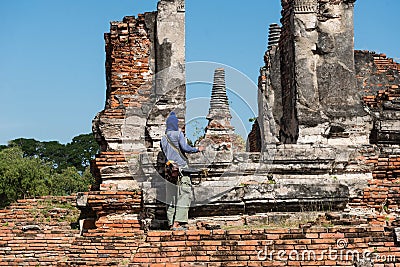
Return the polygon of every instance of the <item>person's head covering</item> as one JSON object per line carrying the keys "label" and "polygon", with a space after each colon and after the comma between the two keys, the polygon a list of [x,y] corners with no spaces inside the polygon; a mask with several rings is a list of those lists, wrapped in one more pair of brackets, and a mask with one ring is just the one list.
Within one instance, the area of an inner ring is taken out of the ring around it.
{"label": "person's head covering", "polygon": [[171,112],[168,117],[166,121],[166,131],[177,131],[179,130],[178,123],[178,118],[176,116],[175,112]]}

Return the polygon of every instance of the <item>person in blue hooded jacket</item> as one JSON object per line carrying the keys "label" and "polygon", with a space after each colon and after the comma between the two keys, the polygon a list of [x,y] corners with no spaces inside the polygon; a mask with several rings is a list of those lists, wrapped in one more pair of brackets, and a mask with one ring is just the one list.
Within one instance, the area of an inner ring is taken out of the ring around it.
{"label": "person in blue hooded jacket", "polygon": [[[166,191],[167,217],[170,228],[174,230],[179,229],[183,229],[184,225],[188,222],[188,212],[192,198],[191,177],[183,176],[178,179],[177,185],[167,182]],[[202,151],[203,147],[196,148],[188,145],[185,137],[182,131],[179,130],[178,119],[175,113],[171,111],[166,121],[166,133],[161,140],[161,147],[167,161],[173,161],[178,164],[180,169],[188,168],[188,162],[183,153],[196,153]]]}

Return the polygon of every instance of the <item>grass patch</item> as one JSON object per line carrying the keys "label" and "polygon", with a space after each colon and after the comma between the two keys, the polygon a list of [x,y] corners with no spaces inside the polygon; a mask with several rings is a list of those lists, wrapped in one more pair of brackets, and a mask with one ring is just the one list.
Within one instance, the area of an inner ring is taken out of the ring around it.
{"label": "grass patch", "polygon": [[228,230],[250,230],[265,229],[288,228],[298,228],[302,225],[306,225],[309,224],[326,227],[331,227],[334,225],[324,219],[322,221],[319,216],[323,215],[319,212],[304,212],[300,214],[288,214],[288,217],[284,217],[278,218],[283,214],[272,215],[274,214],[268,215],[268,219],[261,222],[254,222],[250,224],[238,225],[221,225],[221,229]]}
{"label": "grass patch", "polygon": [[70,203],[60,202],[55,199],[46,199],[42,200],[38,200],[37,207],[27,210],[32,216],[36,222],[43,223],[49,223],[52,221],[73,223],[77,221],[80,215],[80,211]]}

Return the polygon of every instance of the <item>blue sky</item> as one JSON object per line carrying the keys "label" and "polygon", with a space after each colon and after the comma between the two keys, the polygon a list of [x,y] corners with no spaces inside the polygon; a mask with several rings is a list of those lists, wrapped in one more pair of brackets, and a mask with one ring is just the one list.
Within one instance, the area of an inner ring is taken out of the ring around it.
{"label": "blue sky", "polygon": [[[63,143],[69,142],[75,135],[91,132],[91,121],[97,112],[103,109],[105,100],[104,46],[103,33],[109,31],[109,21],[120,20],[126,15],[133,15],[156,9],[157,0],[1,0],[0,5],[0,30],[2,34],[0,45],[0,145],[18,137],[33,138],[40,140],[57,140]],[[235,69],[256,83],[259,69],[263,62],[263,55],[266,49],[268,24],[280,21],[280,0],[254,0],[245,2],[237,0],[186,0],[186,47],[187,61],[208,61],[222,63]],[[355,48],[383,52],[391,57],[400,58],[398,28],[398,13],[400,9],[400,0],[357,0],[355,11]],[[247,104],[256,110],[256,89],[248,88],[230,88],[234,91],[239,91]],[[245,122],[251,115],[246,106],[234,105],[239,100],[229,91],[233,108]],[[189,97],[208,96],[207,85],[188,88]]]}

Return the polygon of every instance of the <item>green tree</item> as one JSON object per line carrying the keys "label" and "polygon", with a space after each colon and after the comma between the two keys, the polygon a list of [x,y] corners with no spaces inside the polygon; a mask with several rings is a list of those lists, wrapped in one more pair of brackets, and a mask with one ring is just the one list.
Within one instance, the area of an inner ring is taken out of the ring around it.
{"label": "green tree", "polygon": [[0,151],[0,208],[4,207],[18,199],[28,198],[46,195],[70,195],[77,192],[88,191],[89,187],[94,181],[88,166],[82,174],[74,167],[67,167],[60,172],[55,172],[50,162],[46,162],[38,158],[32,157],[24,157],[21,148],[17,147],[10,147]]}
{"label": "green tree", "polygon": [[57,141],[50,141],[46,142],[40,142],[39,151],[39,157],[43,160],[52,163],[53,167],[57,172],[61,172],[70,165],[68,162],[66,155],[66,145],[62,144],[61,144]]}
{"label": "green tree", "polygon": [[50,193],[49,186],[51,178],[51,171],[52,169],[50,165],[45,163],[40,158],[27,157],[23,157],[23,151],[18,147],[10,147],[12,148],[7,148],[0,151],[0,206],[3,207],[7,205],[11,202],[17,199],[40,196],[41,195],[46,195]]}
{"label": "green tree", "polygon": [[51,163],[53,167],[53,169],[60,173],[68,167],[74,167],[82,174],[90,164],[90,162],[99,151],[99,146],[91,133],[89,134],[82,134],[73,138],[71,142],[65,145],[61,144],[57,141],[49,141],[43,142],[31,139],[20,138],[10,141],[8,147],[20,147],[23,152],[24,157],[38,158]]}
{"label": "green tree", "polygon": [[34,139],[33,139],[20,138],[9,141],[8,146],[9,147],[19,147],[23,152],[24,157],[41,157],[40,152],[40,146],[41,146],[40,142]]}
{"label": "green tree", "polygon": [[68,166],[74,166],[79,172],[83,173],[90,164],[90,162],[95,156],[99,151],[99,146],[96,141],[92,133],[88,134],[82,134],[77,136],[72,139],[72,142],[66,145],[66,154],[67,158]]}
{"label": "green tree", "polygon": [[18,199],[27,198],[45,195],[68,195],[82,191],[87,191],[89,187],[94,181],[89,169],[90,162],[99,151],[99,147],[92,134],[83,134],[73,138],[71,142],[65,145],[55,141],[43,142],[32,139],[19,138],[9,142],[8,146],[0,146],[0,207],[3,207]]}
{"label": "green tree", "polygon": [[53,195],[70,195],[73,193],[79,192],[88,191],[89,187],[92,183],[93,179],[88,167],[81,176],[75,167],[68,167],[60,173],[54,173],[51,179],[50,186],[50,190]]}
{"label": "green tree", "polygon": [[66,150],[65,145],[61,144],[57,141],[42,142],[32,139],[19,138],[9,142],[9,147],[20,147],[23,152],[24,157],[28,157],[39,158],[47,162],[51,162],[54,169],[60,172],[64,169],[69,166],[65,154]]}

